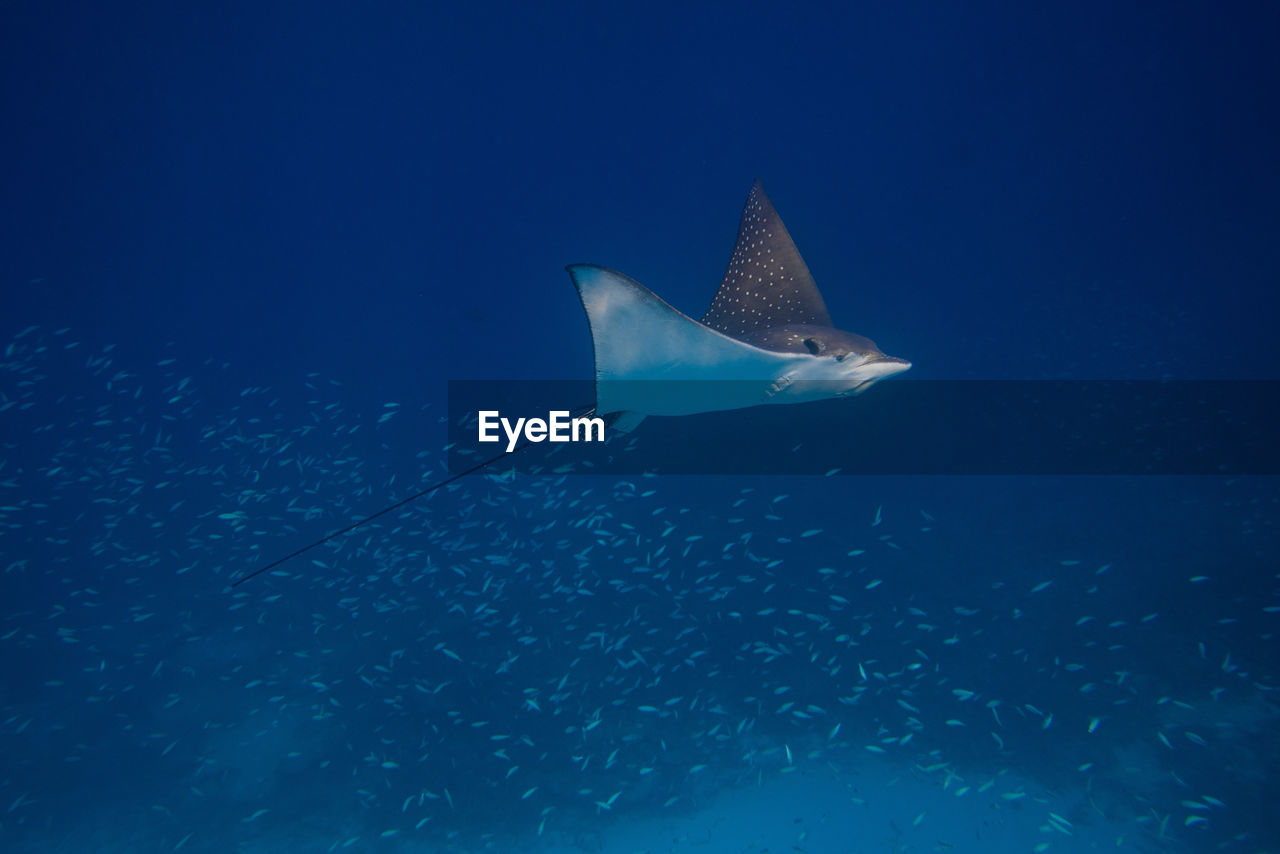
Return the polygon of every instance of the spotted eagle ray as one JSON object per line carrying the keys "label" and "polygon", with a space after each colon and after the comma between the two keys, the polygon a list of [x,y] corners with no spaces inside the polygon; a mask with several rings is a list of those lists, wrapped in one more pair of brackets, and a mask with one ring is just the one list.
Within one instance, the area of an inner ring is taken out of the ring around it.
{"label": "spotted eagle ray", "polygon": [[[688,317],[629,276],[597,265],[579,264],[568,266],[590,324],[594,348],[596,404],[586,411],[611,418],[611,430],[630,431],[649,415],[686,415],[773,403],[795,403],[858,394],[880,379],[908,370],[911,362],[884,354],[871,339],[835,328],[816,283],[758,179],[752,186],[740,220],[736,243],[724,278],[701,322]],[[306,552],[507,457],[507,452],[477,464],[238,578],[230,586],[236,586]]]}
{"label": "spotted eagle ray", "polygon": [[757,179],[746,200],[729,266],[709,308],[699,322],[679,311],[634,279],[607,268],[582,263],[568,267],[588,318],[594,346],[597,415],[613,415],[612,429],[630,431],[647,415],[685,415],[774,403],[793,403],[859,394],[878,380],[908,370],[911,362],[884,354],[871,339],[835,328],[819,289],[774,206]]}

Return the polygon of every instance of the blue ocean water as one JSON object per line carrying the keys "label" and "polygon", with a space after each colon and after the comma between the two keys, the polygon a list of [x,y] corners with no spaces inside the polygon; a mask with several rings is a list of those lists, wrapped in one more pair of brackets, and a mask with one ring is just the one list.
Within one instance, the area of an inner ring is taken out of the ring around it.
{"label": "blue ocean water", "polygon": [[[0,240],[0,849],[7,851],[1077,851],[1277,851],[1277,489],[1270,477],[595,476],[583,471],[474,475],[233,589],[233,579],[445,477],[449,379],[589,379],[593,344],[564,265],[591,261],[625,272],[698,317],[722,276],[747,188],[762,178],[838,322],[914,363],[900,380],[1275,379],[1277,290],[1276,11],[1270,4],[1064,7],[578,6],[11,5],[0,11],[6,163]],[[879,386],[850,404],[874,408]]]}

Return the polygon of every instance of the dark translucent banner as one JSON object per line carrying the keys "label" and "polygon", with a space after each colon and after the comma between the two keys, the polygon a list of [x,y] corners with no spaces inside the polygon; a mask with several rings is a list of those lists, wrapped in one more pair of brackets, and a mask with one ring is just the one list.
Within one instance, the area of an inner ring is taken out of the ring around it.
{"label": "dark translucent banner", "polygon": [[[588,381],[451,381],[449,469],[456,474],[495,456],[503,457],[489,471],[637,474],[1100,475],[1280,475],[1280,381],[931,381],[891,380],[852,397],[675,416],[648,416],[630,433],[621,433],[604,417],[604,442],[596,441],[595,425],[581,425],[575,438],[569,421],[595,404],[595,387]],[[653,383],[615,383],[605,392],[611,400],[672,401],[673,408],[746,400],[764,393],[756,383]],[[796,383],[785,391],[794,398],[823,395],[828,390]],[[480,413],[485,413],[486,434],[497,441],[480,442]]]}

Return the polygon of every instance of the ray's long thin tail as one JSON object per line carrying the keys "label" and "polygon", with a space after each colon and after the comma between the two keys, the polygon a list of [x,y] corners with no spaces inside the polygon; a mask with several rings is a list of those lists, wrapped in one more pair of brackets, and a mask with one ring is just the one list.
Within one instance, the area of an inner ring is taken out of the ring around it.
{"label": "ray's long thin tail", "polygon": [[[465,470],[433,484],[412,495],[352,523],[236,579],[229,586],[233,588],[321,545],[346,534],[360,527],[457,481],[466,476],[483,470],[534,444],[528,440],[524,440],[511,450],[478,463]],[[595,405],[577,408],[583,412],[574,417],[589,417],[594,414]]]}

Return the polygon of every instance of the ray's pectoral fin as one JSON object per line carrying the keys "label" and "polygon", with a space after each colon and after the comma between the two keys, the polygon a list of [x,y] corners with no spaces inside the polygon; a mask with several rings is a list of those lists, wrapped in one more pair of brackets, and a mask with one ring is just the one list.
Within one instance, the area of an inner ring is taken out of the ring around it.
{"label": "ray's pectoral fin", "polygon": [[831,327],[832,321],[818,287],[776,209],[758,179],[753,185],[743,209],[732,255],[722,282],[702,320],[704,324],[733,337],[740,338],[763,329],[793,324]]}
{"label": "ray's pectoral fin", "polygon": [[[598,414],[602,415],[629,410],[651,415],[674,415],[751,405],[759,400],[713,405],[695,399],[695,395],[707,395],[710,385],[685,381],[761,380],[774,376],[779,362],[788,357],[772,354],[717,331],[685,315],[632,278],[600,266],[579,263],[568,267],[587,315],[593,339]],[[717,388],[726,395],[736,391],[727,383]]]}
{"label": "ray's pectoral fin", "polygon": [[595,371],[598,380],[657,380],[686,375],[690,366],[718,365],[739,358],[742,344],[683,314],[634,279],[610,269],[591,264],[575,264],[567,268],[576,286],[590,325],[594,348]]}

